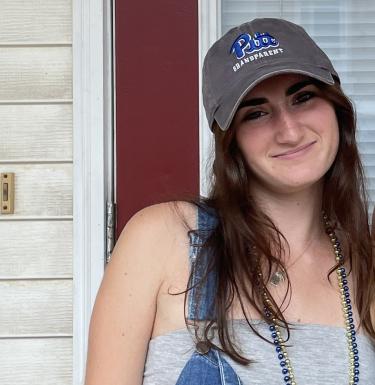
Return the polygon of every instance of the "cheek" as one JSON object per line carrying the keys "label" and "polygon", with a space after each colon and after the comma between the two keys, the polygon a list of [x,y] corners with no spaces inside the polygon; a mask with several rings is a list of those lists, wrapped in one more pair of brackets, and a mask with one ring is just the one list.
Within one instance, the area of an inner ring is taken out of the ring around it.
{"label": "cheek", "polygon": [[237,132],[236,137],[237,145],[241,151],[244,158],[248,160],[256,158],[258,154],[262,153],[267,144],[268,140],[265,130],[258,130],[255,128],[250,129],[242,128]]}

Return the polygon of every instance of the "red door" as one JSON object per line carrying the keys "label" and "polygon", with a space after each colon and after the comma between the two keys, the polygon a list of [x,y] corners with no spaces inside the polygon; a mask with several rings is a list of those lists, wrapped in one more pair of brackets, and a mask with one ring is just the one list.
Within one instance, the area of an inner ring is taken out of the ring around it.
{"label": "red door", "polygon": [[198,113],[198,0],[157,0],[117,0],[116,5],[116,102],[117,210],[117,221],[116,240],[128,219],[137,211],[143,207],[157,202],[194,195],[199,193],[199,138]]}

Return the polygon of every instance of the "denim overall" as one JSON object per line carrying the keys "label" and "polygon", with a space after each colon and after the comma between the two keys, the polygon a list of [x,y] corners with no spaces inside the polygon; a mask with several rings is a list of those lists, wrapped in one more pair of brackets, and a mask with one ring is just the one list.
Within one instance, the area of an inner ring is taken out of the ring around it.
{"label": "denim overall", "polygon": [[[208,319],[212,319],[212,311],[213,307],[214,293],[216,286],[216,278],[214,272],[210,272],[205,285],[202,291],[202,299],[199,303],[199,308],[197,309],[194,299],[196,290],[194,286],[200,280],[204,273],[206,267],[204,263],[208,258],[201,259],[202,263],[198,266],[194,264],[199,248],[206,238],[202,233],[208,234],[216,227],[217,221],[214,213],[200,208],[198,210],[198,225],[199,235],[195,232],[190,233],[190,250],[189,254],[192,271],[192,288],[189,292],[188,297],[188,319],[203,320]],[[198,343],[195,350],[183,369],[177,381],[176,385],[242,385],[241,380],[223,356],[221,352],[216,349],[212,348],[203,347]]]}

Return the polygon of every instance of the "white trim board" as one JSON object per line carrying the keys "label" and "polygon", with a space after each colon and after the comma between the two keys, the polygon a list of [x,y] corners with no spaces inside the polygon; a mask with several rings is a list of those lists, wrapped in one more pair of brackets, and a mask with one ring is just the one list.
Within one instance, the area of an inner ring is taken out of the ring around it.
{"label": "white trim board", "polygon": [[112,99],[108,95],[108,84],[111,80],[109,63],[111,51],[108,46],[111,38],[108,33],[108,25],[111,21],[111,0],[75,0],[73,4],[73,152],[73,229],[74,233],[73,258],[74,305],[73,326],[73,385],[80,385],[84,383],[85,367],[87,350],[88,330],[93,304],[103,275],[106,250],[106,228],[105,217],[108,185],[112,182],[109,167],[109,144],[112,133],[110,115]]}
{"label": "white trim board", "polygon": [[198,0],[199,27],[199,113],[199,146],[200,162],[200,193],[203,197],[208,195],[210,184],[210,178],[209,171],[211,168],[211,164],[213,148],[213,136],[210,131],[206,117],[202,99],[202,67],[205,54],[211,45],[219,38],[221,31],[221,0]]}

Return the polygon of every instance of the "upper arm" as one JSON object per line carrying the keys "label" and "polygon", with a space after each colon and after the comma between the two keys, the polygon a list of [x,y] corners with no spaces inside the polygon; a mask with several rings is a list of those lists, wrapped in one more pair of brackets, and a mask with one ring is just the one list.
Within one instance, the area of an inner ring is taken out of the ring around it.
{"label": "upper arm", "polygon": [[165,205],[159,205],[142,210],[131,219],[122,232],[113,251],[111,260],[107,266],[95,303],[90,325],[89,340],[86,375],[86,385],[138,385],[142,383],[144,364],[156,310],[157,294],[163,279],[163,269],[168,248],[171,242],[171,236],[166,225],[166,210]]}

